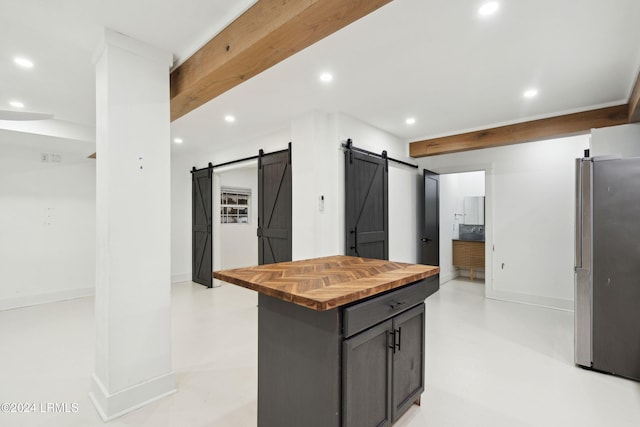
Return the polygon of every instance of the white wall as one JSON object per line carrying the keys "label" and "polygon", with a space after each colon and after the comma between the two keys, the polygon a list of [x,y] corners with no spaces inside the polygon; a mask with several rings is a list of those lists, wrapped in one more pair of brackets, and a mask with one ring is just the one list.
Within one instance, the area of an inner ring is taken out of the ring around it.
{"label": "white wall", "polygon": [[440,241],[439,246],[440,272],[440,285],[457,277],[457,271],[452,264],[452,239],[457,237],[457,225],[460,220],[455,217],[455,213],[461,213],[458,209],[458,185],[459,183],[458,174],[454,173],[450,174],[441,174],[439,180],[439,237]]}
{"label": "white wall", "polygon": [[[407,144],[396,137],[359,120],[344,114],[330,114],[318,112],[311,112],[292,121],[293,159],[293,234],[293,249],[294,259],[304,259],[345,253],[345,231],[344,152],[340,145],[350,138],[355,146],[378,153],[387,150],[389,156],[406,161]],[[392,261],[417,262],[417,198],[420,179],[419,171],[389,162],[389,256]],[[319,211],[319,196],[324,196],[324,212]]]}
{"label": "white wall", "polygon": [[191,168],[195,165],[191,158],[187,156],[181,157],[173,155],[171,161],[171,279],[173,283],[191,280],[192,256],[191,236],[192,208],[191,202],[192,194]]}
{"label": "white wall", "polygon": [[[485,186],[484,171],[444,174],[440,176],[440,269],[440,283],[444,283],[460,275],[469,276],[469,270],[461,271],[452,266],[452,239],[457,239],[459,235],[458,225],[463,222],[463,205],[464,197],[485,196]],[[483,278],[485,272],[477,272],[476,277]]]}
{"label": "white wall", "polygon": [[416,170],[403,166],[396,166],[390,162],[389,170],[389,259],[393,261],[419,263],[419,245],[420,240],[419,231],[418,204],[421,200],[421,192],[423,187],[421,175]]}
{"label": "white wall", "polygon": [[581,157],[589,142],[589,136],[573,137],[430,157],[419,159],[419,163],[428,169],[443,173],[482,169],[486,171],[486,250],[487,268],[486,293],[488,297],[565,309],[573,309],[574,200],[574,166],[575,158]]}
{"label": "white wall", "polygon": [[[340,145],[350,137],[356,146],[377,152],[388,151],[390,157],[407,160],[408,145],[394,136],[344,114],[336,114],[313,111],[294,119],[288,129],[228,148],[197,154],[174,157],[172,164],[172,275],[174,281],[189,280],[191,271],[191,179],[189,171],[194,165],[198,168],[206,166],[208,162],[220,163],[257,154],[259,147],[268,152],[286,148],[288,142],[292,141],[293,221],[293,259],[297,260],[345,253],[344,153]],[[421,174],[420,170],[397,166],[391,162],[389,176],[389,205],[390,259],[407,262],[417,262],[417,205]],[[319,197],[324,196],[324,211],[319,210]]]}
{"label": "white wall", "polygon": [[[0,309],[5,309],[90,295],[94,293],[95,270],[95,161],[86,158],[86,154],[64,150],[64,145],[55,147],[37,144],[12,144],[10,135],[4,134],[0,145]],[[40,153],[52,151],[62,155],[62,164],[44,163],[40,161]]]}
{"label": "white wall", "polygon": [[640,157],[640,123],[630,124],[592,130],[590,153],[591,157],[606,155],[620,155],[624,157]]}

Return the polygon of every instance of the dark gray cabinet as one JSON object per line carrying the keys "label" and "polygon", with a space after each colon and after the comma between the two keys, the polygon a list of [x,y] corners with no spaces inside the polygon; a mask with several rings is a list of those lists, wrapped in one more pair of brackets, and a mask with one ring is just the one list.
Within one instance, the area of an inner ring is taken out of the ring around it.
{"label": "dark gray cabinet", "polygon": [[425,315],[424,300],[439,289],[437,275],[347,306],[324,311],[316,311],[259,293],[258,346],[258,427],[379,427],[390,426],[417,400],[424,389],[424,327]]}
{"label": "dark gray cabinet", "polygon": [[392,328],[393,322],[389,320],[355,336],[344,341],[343,346],[343,425],[350,427],[367,427],[376,426],[381,427],[391,425],[392,413],[391,406],[392,364],[393,354],[389,346],[389,339]]}
{"label": "dark gray cabinet", "polygon": [[424,302],[362,332],[343,341],[343,427],[380,427],[389,426],[399,418],[420,396],[424,388]]}
{"label": "dark gray cabinet", "polygon": [[424,339],[425,311],[425,306],[424,303],[393,318],[393,326],[396,343],[396,350],[393,355],[392,388],[392,421],[395,422],[420,396],[424,389],[424,353],[425,343]]}

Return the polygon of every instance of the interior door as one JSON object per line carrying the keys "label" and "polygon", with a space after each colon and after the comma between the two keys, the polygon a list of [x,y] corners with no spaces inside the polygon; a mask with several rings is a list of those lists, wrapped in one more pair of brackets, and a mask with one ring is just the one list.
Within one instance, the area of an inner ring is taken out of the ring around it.
{"label": "interior door", "polygon": [[420,248],[420,259],[422,264],[428,265],[439,266],[439,175],[425,169],[423,173],[424,183],[424,190],[422,232]]}
{"label": "interior door", "polygon": [[349,150],[345,152],[345,165],[346,229],[346,251],[346,255],[388,260],[388,173],[387,160]]}
{"label": "interior door", "polygon": [[262,155],[262,151],[259,159],[258,178],[258,255],[260,265],[288,261],[292,261],[292,197],[291,146],[288,150]]}
{"label": "interior door", "polygon": [[192,281],[204,285],[208,287],[212,287],[212,190],[212,167],[196,171],[192,170]]}

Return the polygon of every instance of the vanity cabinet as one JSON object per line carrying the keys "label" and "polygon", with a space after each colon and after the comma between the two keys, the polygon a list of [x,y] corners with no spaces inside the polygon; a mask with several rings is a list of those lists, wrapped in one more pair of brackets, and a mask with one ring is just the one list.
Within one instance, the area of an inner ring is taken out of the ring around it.
{"label": "vanity cabinet", "polygon": [[470,279],[474,280],[474,269],[485,269],[485,243],[480,241],[471,241],[453,240],[453,266],[470,270]]}

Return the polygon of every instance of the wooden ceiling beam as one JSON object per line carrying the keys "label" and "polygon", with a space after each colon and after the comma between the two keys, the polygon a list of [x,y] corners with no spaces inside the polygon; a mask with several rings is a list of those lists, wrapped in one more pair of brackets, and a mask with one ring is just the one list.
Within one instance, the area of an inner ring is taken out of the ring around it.
{"label": "wooden ceiling beam", "polygon": [[567,136],[589,133],[591,129],[619,125],[628,123],[629,104],[593,110],[520,123],[461,134],[410,142],[410,156],[415,158],[481,149]]}
{"label": "wooden ceiling beam", "polygon": [[175,120],[243,82],[392,1],[388,0],[260,0],[171,73],[171,121]]}
{"label": "wooden ceiling beam", "polygon": [[639,73],[629,99],[629,108],[628,119],[629,123],[640,122],[640,73]]}

